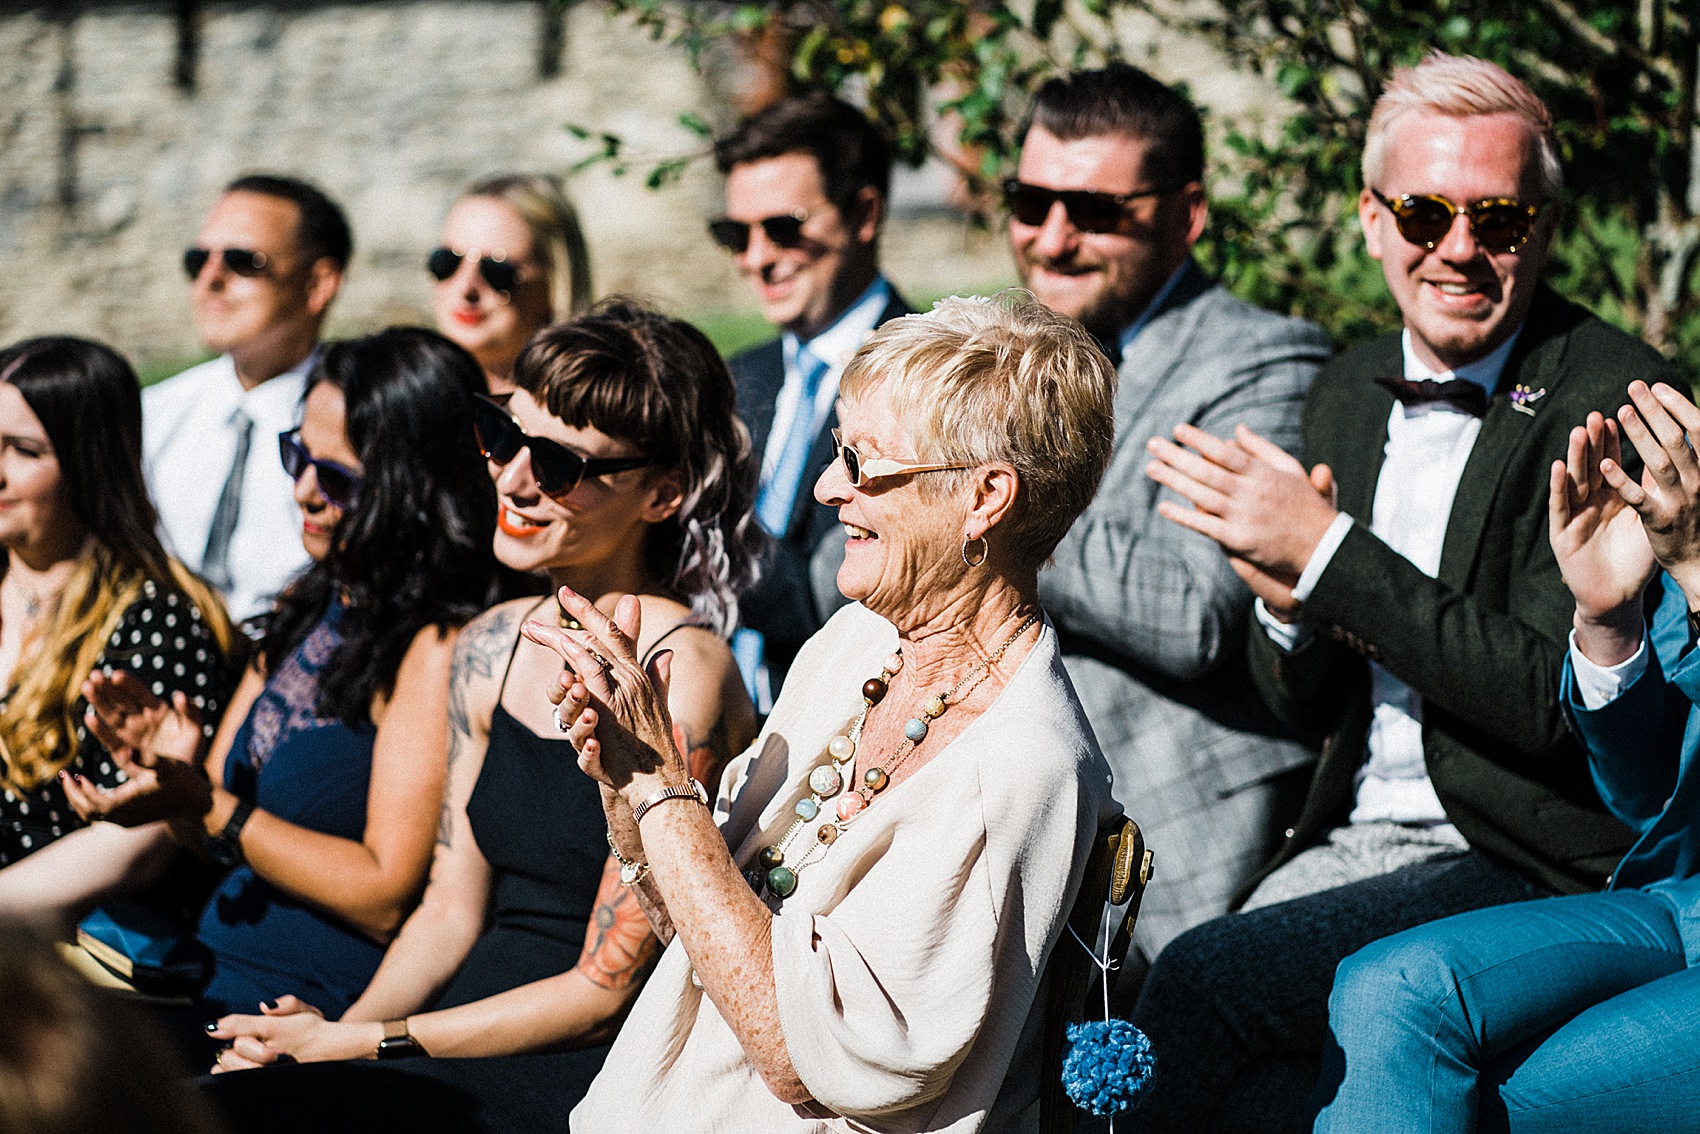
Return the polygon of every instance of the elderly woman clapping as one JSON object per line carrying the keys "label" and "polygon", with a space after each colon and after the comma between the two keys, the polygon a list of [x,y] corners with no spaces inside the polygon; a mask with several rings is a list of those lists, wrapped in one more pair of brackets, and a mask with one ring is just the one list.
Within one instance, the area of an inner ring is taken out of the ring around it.
{"label": "elderly woman clapping", "polygon": [[930,314],[887,323],[850,362],[841,384],[839,455],[815,486],[817,498],[838,508],[849,538],[838,584],[855,601],[804,646],[762,736],[729,767],[713,805],[678,753],[665,706],[669,664],[663,653],[644,671],[631,648],[640,631],[637,603],[622,599],[611,620],[568,590],[561,599],[584,631],[528,624],[527,635],[556,648],[571,667],[552,694],[584,769],[601,783],[611,845],[667,950],[571,1125],[574,1130],[736,1129],[815,1130],[837,1117],[892,1130],[974,1130],[1000,1125],[1035,1097],[1037,997],[1044,960],[1057,939],[1096,828],[1113,814],[1108,770],[1062,667],[1055,634],[1038,607],[1037,571],[1095,490],[1111,450],[1114,373],[1079,325],[1033,302],[947,299]]}

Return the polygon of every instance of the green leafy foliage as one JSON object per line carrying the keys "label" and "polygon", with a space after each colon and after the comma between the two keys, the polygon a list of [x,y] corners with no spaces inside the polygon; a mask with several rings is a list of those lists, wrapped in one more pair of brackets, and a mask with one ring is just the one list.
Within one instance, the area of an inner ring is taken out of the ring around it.
{"label": "green leafy foliage", "polygon": [[[1117,40],[1123,14],[1140,13],[1177,35],[1209,43],[1231,67],[1266,80],[1274,94],[1257,120],[1211,122],[1213,221],[1199,252],[1207,264],[1250,301],[1317,320],[1347,342],[1397,323],[1376,265],[1366,257],[1357,227],[1358,163],[1369,109],[1388,73],[1434,49],[1489,58],[1529,82],[1554,113],[1569,185],[1566,216],[1550,276],[1566,293],[1646,338],[1692,369],[1700,353],[1700,187],[1692,186],[1700,32],[1693,5],[1675,0],[1221,0],[1204,4],[1165,0],[912,0],[792,0],[771,5],[699,0],[608,0],[608,7],[687,50],[696,61],[712,43],[779,43],[792,84],[846,91],[887,129],[901,158],[915,164],[937,151],[983,187],[1013,165],[1016,130],[1030,93],[1051,73],[1121,57],[1136,45]],[[587,162],[626,163],[616,139],[586,131],[581,137],[600,146]],[[654,183],[678,177],[671,166]]]}

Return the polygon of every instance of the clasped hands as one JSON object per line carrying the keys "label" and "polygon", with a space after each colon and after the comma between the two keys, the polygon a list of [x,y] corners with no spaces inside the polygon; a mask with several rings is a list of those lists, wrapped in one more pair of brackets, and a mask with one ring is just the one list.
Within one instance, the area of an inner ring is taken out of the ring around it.
{"label": "clasped hands", "polygon": [[183,692],[176,692],[169,703],[155,695],[130,672],[95,672],[85,681],[81,691],[88,704],[84,723],[128,778],[112,788],[97,786],[82,776],[61,771],[59,779],[72,806],[85,821],[107,820],[129,828],[157,821],[198,819],[212,806],[212,788],[201,762],[202,732],[199,717]]}
{"label": "clasped hands", "polygon": [[279,1062],[314,1062],[374,1057],[384,1029],[380,1022],[327,1021],[319,1009],[289,994],[260,1005],[260,1015],[228,1014],[206,1028],[213,1039],[226,1041],[211,1069],[212,1074],[256,1068]]}
{"label": "clasped hands", "polygon": [[1222,439],[1186,423],[1175,427],[1173,441],[1154,436],[1147,444],[1147,475],[1193,504],[1191,510],[1160,500],[1157,512],[1168,520],[1207,536],[1221,545],[1235,571],[1274,616],[1286,622],[1296,618],[1300,604],[1291,594],[1311,556],[1338,514],[1335,504],[1336,488],[1329,466],[1318,465],[1308,473],[1297,459],[1244,425],[1237,426],[1231,439]]}
{"label": "clasped hands", "polygon": [[633,595],[622,596],[611,618],[566,586],[558,592],[562,606],[584,629],[565,629],[528,620],[521,629],[526,638],[558,654],[567,667],[547,694],[556,707],[556,718],[578,755],[578,766],[611,793],[633,806],[662,788],[688,784],[690,775],[679,749],[667,704],[673,652],[661,649],[645,666],[635,650],[641,631],[641,602]]}
{"label": "clasped hands", "polygon": [[[1700,607],[1700,461],[1695,457],[1694,438],[1700,438],[1700,410],[1669,385],[1633,381],[1628,388],[1630,404],[1619,408],[1616,422],[1595,411],[1569,434],[1566,458],[1550,467],[1549,535],[1561,572],[1576,601],[1577,644],[1591,661],[1603,666],[1619,665],[1639,649],[1644,633],[1641,595],[1658,568],[1663,567],[1683,590],[1691,611]],[[1645,465],[1638,483],[1621,467],[1621,434],[1626,435]]]}

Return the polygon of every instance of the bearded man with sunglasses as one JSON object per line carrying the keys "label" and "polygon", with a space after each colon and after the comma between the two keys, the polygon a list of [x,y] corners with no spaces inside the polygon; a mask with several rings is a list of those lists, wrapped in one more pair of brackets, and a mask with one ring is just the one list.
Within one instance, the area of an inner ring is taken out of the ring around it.
{"label": "bearded man with sunglasses", "polygon": [[[1560,674],[1575,608],[1547,539],[1551,464],[1565,458],[1572,425],[1622,404],[1631,380],[1678,382],[1658,353],[1561,298],[1539,282],[1558,220],[1561,173],[1549,112],[1525,85],[1487,61],[1435,55],[1394,75],[1375,107],[1367,130],[1359,211],[1370,254],[1380,261],[1405,328],[1342,354],[1318,377],[1305,409],[1304,451],[1310,470],[1246,429],[1225,437],[1187,428],[1152,442],[1152,476],[1195,506],[1164,506],[1168,519],[1219,541],[1261,599],[1251,645],[1254,672],[1270,704],[1323,748],[1302,814],[1240,910],[1179,936],[1155,963],[1134,1014],[1166,1069],[1131,1124],[1139,1130],[1309,1129],[1307,1110],[1331,1098],[1340,1067],[1318,1083],[1329,991],[1338,962],[1370,942],[1416,925],[1486,905],[1600,888],[1633,838],[1602,805],[1560,709]],[[1422,1069],[1381,1067],[1370,1074],[1423,1074]]]}
{"label": "bearded man with sunglasses", "polygon": [[201,341],[218,356],[143,391],[144,464],[168,547],[223,594],[234,618],[244,620],[266,613],[275,594],[307,561],[293,481],[278,458],[278,436],[295,426],[323,320],[341,284],[353,243],[344,212],[315,187],[293,178],[258,174],[239,178],[226,187],[182,261],[191,286],[194,318]]}
{"label": "bearded man with sunglasses", "polygon": [[798,649],[844,601],[834,581],[846,542],[834,510],[815,501],[811,487],[831,458],[838,379],[846,363],[877,326],[913,310],[878,269],[878,238],[885,216],[891,164],[889,145],[863,112],[821,91],[779,101],[749,118],[715,143],[715,163],[726,179],[726,213],[707,225],[714,240],[731,254],[767,318],[782,329],[781,336],[729,358],[740,416],[748,427],[761,472],[754,517],[774,540],[757,585],[742,599],[733,648],[760,713],[767,712]]}
{"label": "bearded man with sunglasses", "polygon": [[1198,111],[1186,98],[1136,67],[1115,65],[1053,79],[1038,91],[1030,114],[1016,176],[1004,185],[1012,251],[1024,283],[1045,304],[1082,322],[1119,364],[1115,454],[1098,494],[1061,543],[1040,581],[1044,604],[1061,633],[1067,668],[1114,771],[1116,793],[1141,824],[1159,859],[1116,994],[1131,998],[1150,961],[1174,935],[1226,911],[1234,894],[1267,859],[1292,815],[1313,751],[1294,739],[1266,709],[1249,676],[1244,646],[1252,596],[1213,541],[1169,524],[1155,510],[1165,494],[1145,476],[1144,442],[1184,422],[1219,431],[1243,424],[1294,448],[1305,393],[1332,346],[1320,328],[1246,305],[1209,278],[1190,255],[1206,221],[1203,132]]}

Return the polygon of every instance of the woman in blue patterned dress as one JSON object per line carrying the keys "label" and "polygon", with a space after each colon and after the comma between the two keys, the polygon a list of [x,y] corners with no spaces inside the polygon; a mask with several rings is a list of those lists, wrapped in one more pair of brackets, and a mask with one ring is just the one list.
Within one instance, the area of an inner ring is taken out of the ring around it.
{"label": "woman in blue patterned dress", "polygon": [[[558,599],[552,596],[503,603],[471,622],[458,643],[449,703],[451,775],[429,887],[364,994],[341,1018],[310,998],[278,996],[272,1005],[221,1019],[216,1034],[235,1043],[219,1064],[223,1072],[287,1061],[299,1064],[220,1075],[206,1086],[233,1132],[312,1129],[323,1134],[419,1129],[466,1134],[558,1131],[597,1069],[656,952],[656,939],[609,844],[600,790],[582,771],[542,689],[561,679],[561,659],[519,632],[527,617],[560,622]],[[476,424],[501,507],[494,547],[500,561],[605,600],[634,592],[648,622],[637,648],[649,660],[669,655],[671,712],[695,776],[712,785],[726,760],[754,736],[755,715],[724,636],[737,619],[736,591],[749,578],[760,541],[750,517],[753,477],[730,376],[708,339],[684,322],[615,300],[533,337],[513,370],[518,389],[504,405],[481,401]]]}
{"label": "woman in blue patterned dress", "polygon": [[484,379],[470,356],[432,331],[395,329],[328,347],[310,376],[300,427],[279,437],[281,459],[296,481],[303,541],[314,562],[279,597],[256,653],[210,746],[201,744],[181,705],[168,706],[131,680],[102,680],[92,688],[96,731],[130,775],[117,789],[71,789],[80,812],[126,824],[166,817],[182,840],[232,868],[202,912],[198,935],[213,953],[214,968],[200,1005],[208,1017],[291,992],[341,1012],[364,988],[424,884],[446,775],[447,695],[451,653],[460,627],[494,599],[494,496],[472,437],[469,408]]}

